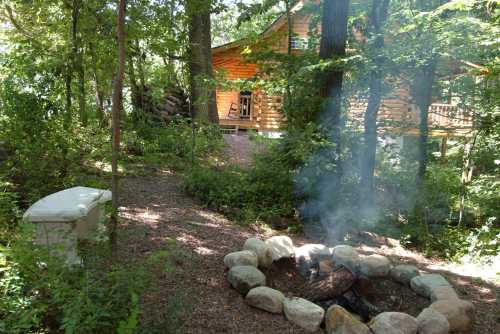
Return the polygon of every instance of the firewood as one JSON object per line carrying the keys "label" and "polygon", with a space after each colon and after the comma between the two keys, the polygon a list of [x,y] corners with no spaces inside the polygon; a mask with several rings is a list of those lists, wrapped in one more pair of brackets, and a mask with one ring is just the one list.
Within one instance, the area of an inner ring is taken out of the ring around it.
{"label": "firewood", "polygon": [[354,283],[356,278],[354,274],[346,268],[342,267],[341,268],[319,276],[310,283],[306,283],[305,290],[306,298],[312,301],[318,301],[332,299],[342,295],[351,288]]}

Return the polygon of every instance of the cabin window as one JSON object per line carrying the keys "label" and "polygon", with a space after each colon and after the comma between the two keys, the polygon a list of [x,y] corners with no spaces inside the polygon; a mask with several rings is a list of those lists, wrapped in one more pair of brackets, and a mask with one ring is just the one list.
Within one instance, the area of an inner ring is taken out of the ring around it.
{"label": "cabin window", "polygon": [[290,42],[291,44],[291,48],[294,50],[304,50],[308,48],[308,39],[306,38],[294,36],[295,37],[292,37]]}
{"label": "cabin window", "polygon": [[252,93],[248,91],[244,91],[240,92],[240,118],[250,118],[251,113],[252,101]]}

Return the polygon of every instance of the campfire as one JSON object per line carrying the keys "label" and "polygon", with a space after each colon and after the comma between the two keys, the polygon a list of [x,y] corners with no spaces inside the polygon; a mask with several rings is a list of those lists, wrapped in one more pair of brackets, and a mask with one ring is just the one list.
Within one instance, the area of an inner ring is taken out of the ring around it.
{"label": "campfire", "polygon": [[331,248],[318,244],[309,244],[294,248],[291,238],[280,236],[263,241],[255,238],[248,239],[243,246],[243,250],[226,255],[224,262],[229,271],[228,280],[231,286],[245,296],[245,300],[248,305],[271,313],[284,314],[288,320],[308,331],[313,332],[323,328],[329,333],[360,333],[389,334],[396,333],[407,334],[446,333],[452,331],[465,331],[471,328],[474,317],[474,307],[470,302],[459,299],[452,286],[439,274],[421,274],[415,266],[402,264],[394,266],[389,259],[380,255],[361,256],[354,248],[347,245],[340,245]]}
{"label": "campfire", "polygon": [[335,304],[342,306],[347,310],[360,316],[365,322],[369,320],[370,316],[373,316],[379,313],[376,307],[367,301],[362,295],[363,287],[366,287],[368,280],[361,277],[352,270],[341,264],[336,266],[333,260],[328,259],[314,263],[309,280],[305,285],[306,299],[314,302],[321,306],[326,310],[331,306]]}

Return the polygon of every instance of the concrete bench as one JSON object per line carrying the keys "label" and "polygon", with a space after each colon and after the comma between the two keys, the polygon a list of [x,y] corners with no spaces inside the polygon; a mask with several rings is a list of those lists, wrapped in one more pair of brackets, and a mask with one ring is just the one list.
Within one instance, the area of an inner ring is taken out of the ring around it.
{"label": "concrete bench", "polygon": [[35,203],[27,210],[23,216],[24,220],[34,223],[36,226],[36,233],[34,243],[37,245],[47,246],[51,254],[58,255],[65,257],[66,263],[70,265],[76,264],[80,262],[77,252],[77,243],[79,239],[91,239],[97,232],[98,223],[103,219],[104,212],[103,207],[105,203],[111,200],[111,191],[84,187],[74,187],[50,195],[41,199]]}

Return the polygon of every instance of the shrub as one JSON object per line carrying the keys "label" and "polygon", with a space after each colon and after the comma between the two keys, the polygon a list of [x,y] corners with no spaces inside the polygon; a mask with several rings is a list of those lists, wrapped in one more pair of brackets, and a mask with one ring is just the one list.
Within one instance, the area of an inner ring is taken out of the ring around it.
{"label": "shrub", "polygon": [[133,265],[129,267],[115,263],[111,265],[105,249],[96,245],[84,260],[84,266],[69,268],[64,265],[62,259],[52,256],[51,258],[43,248],[34,247],[31,242],[32,228],[27,225],[23,225],[22,231],[12,239],[9,246],[3,246],[0,250],[0,270],[3,274],[0,278],[0,332],[9,334],[18,333],[38,333],[42,331],[72,333],[113,333],[118,329],[118,333],[132,333],[138,324],[139,304],[138,297],[147,285],[148,277],[142,265]]}
{"label": "shrub", "polygon": [[[194,132],[194,153],[193,150],[193,128],[190,120],[183,118],[175,119],[166,126],[154,126],[147,123],[139,124],[134,124],[129,130],[124,132],[125,152],[137,156],[145,156],[146,161],[156,160],[161,161],[171,167],[183,168],[191,163],[192,158],[196,161],[204,159],[220,150],[223,145],[222,136],[218,127],[211,124],[197,123]],[[157,159],[153,158],[160,155],[163,158]]]}
{"label": "shrub", "polygon": [[184,186],[187,192],[201,200],[204,204],[229,214],[241,220],[247,221],[264,220],[264,221],[279,217],[293,217],[295,200],[293,178],[293,174],[280,158],[276,150],[272,150],[255,158],[254,165],[248,170],[233,166],[220,169],[203,166],[198,166],[186,175]]}

